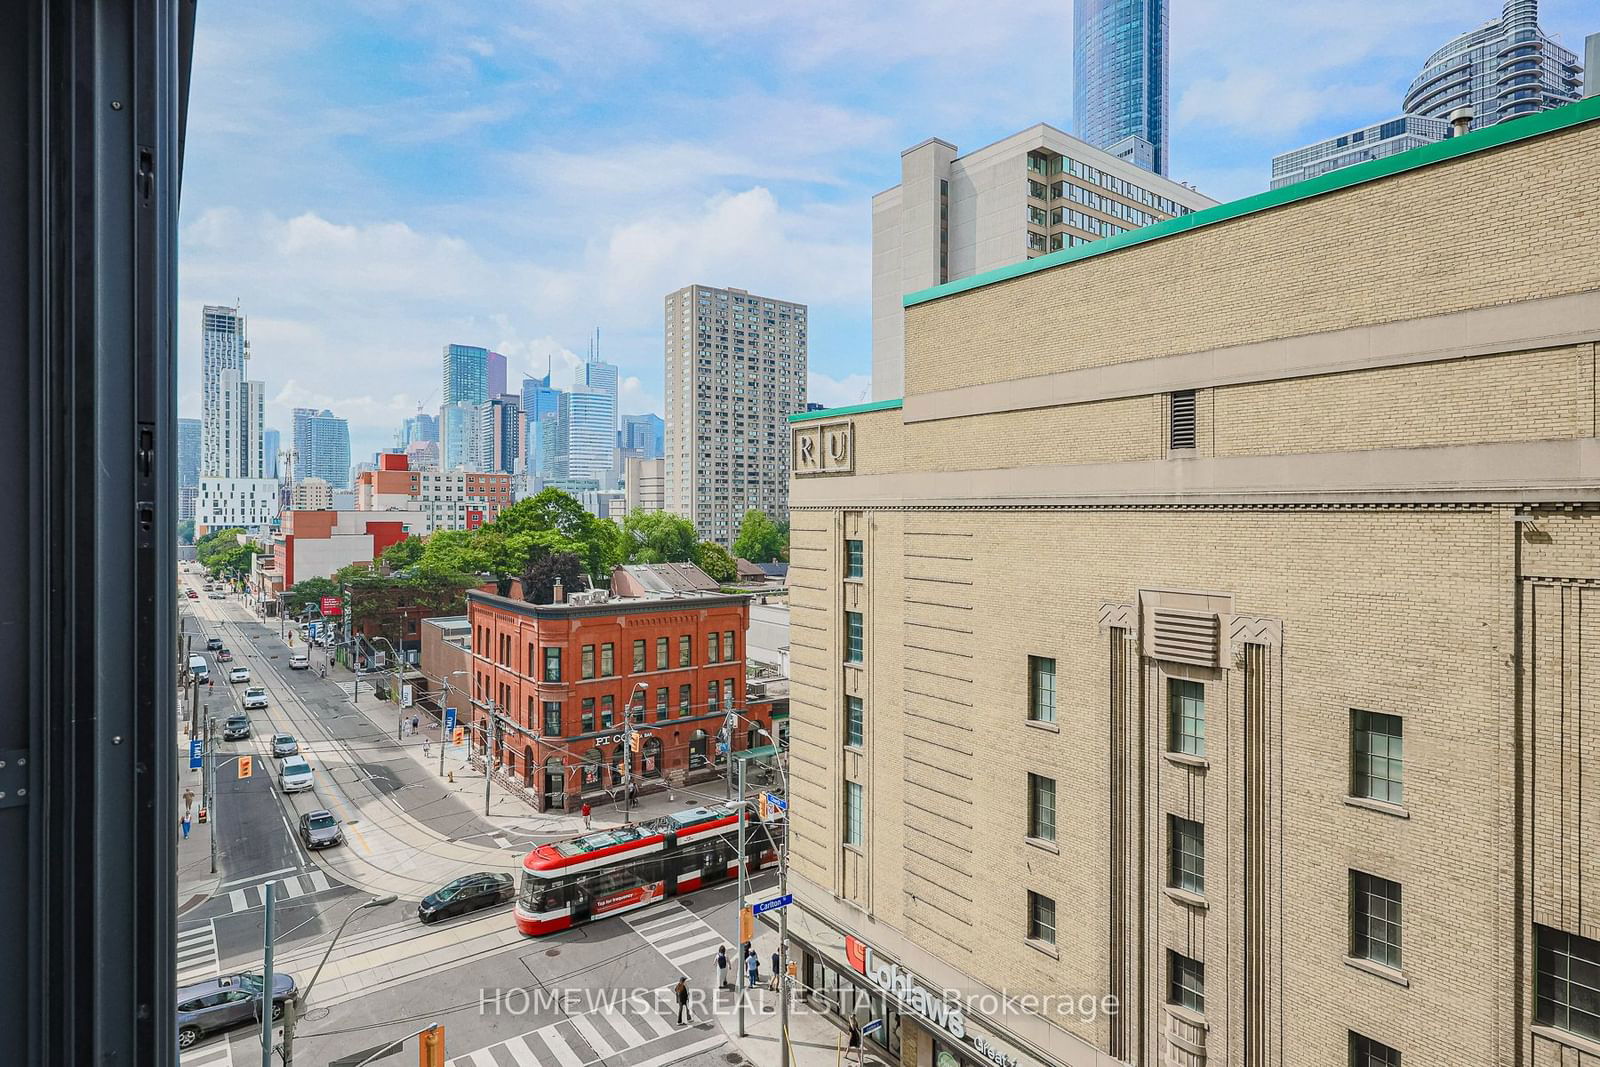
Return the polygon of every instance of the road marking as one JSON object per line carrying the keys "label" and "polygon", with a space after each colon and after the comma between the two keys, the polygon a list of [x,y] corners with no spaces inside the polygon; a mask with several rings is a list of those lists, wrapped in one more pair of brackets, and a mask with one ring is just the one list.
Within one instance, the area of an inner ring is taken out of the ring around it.
{"label": "road marking", "polygon": [[554,1024],[537,1032],[547,1046],[554,1054],[563,1067],[582,1067],[583,1062],[556,1029]]}
{"label": "road marking", "polygon": [[218,973],[218,961],[215,928],[214,923],[208,919],[204,924],[179,933],[176,939],[177,961],[177,983],[179,987],[214,976]]}
{"label": "road marking", "polygon": [[569,1021],[592,1050],[597,1054],[597,1058],[603,1058],[618,1050],[613,1049],[607,1040],[586,1016],[579,1015],[570,1017]]}
{"label": "road marking", "polygon": [[620,1012],[604,1012],[606,1020],[625,1042],[625,1047],[631,1048],[646,1042],[651,1039],[646,1037]]}
{"label": "road marking", "polygon": [[232,1067],[231,1048],[231,1040],[225,1035],[218,1042],[195,1048],[182,1052],[179,1058],[180,1067]]}
{"label": "road marking", "polygon": [[236,889],[231,891],[229,895],[231,906],[231,911],[238,912],[253,906],[248,901],[244,889]]}
{"label": "road marking", "polygon": [[505,1042],[503,1047],[516,1063],[516,1067],[539,1067],[539,1062],[536,1055],[529,1047],[525,1039],[521,1037],[517,1037]]}
{"label": "road marking", "polygon": [[717,946],[725,942],[723,936],[696,914],[674,901],[666,915],[658,914],[636,922],[626,916],[622,919],[668,962],[677,967],[714,956]]}
{"label": "road marking", "polygon": [[250,884],[258,884],[264,880],[270,879],[278,875],[296,872],[298,868],[291,867],[262,873],[223,883],[219,888],[227,888]]}
{"label": "road marking", "polygon": [[[312,895],[335,888],[322,871],[318,870],[308,875],[292,877],[278,881],[280,899],[286,900],[301,896]],[[229,891],[230,912],[236,913],[264,906],[264,890],[267,883],[262,882]]]}
{"label": "road marking", "polygon": [[719,1047],[725,1043],[726,1037],[713,1037],[685,1046],[679,1047],[636,1064],[631,1067],[661,1067]]}

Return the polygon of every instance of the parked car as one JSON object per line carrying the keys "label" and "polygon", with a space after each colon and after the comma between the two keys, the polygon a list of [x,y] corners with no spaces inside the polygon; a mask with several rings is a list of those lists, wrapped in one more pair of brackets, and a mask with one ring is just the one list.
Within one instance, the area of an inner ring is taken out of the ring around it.
{"label": "parked car", "polygon": [[218,646],[216,657],[219,662],[227,662],[231,661],[233,657],[230,649]]}
{"label": "parked car", "polygon": [[299,832],[303,844],[310,849],[318,849],[341,844],[343,840],[342,827],[337,818],[330,811],[320,809],[303,814],[300,819]]}
{"label": "parked car", "polygon": [[[191,1048],[205,1035],[245,1024],[259,1024],[259,1001],[263,986],[262,975],[243,973],[217,977],[180,988],[177,992],[178,1047],[184,1050]],[[293,977],[285,974],[274,974],[272,1018],[282,1018],[285,1003],[295,995],[296,987]]]}
{"label": "parked car", "polygon": [[245,710],[264,709],[268,706],[268,699],[266,689],[260,686],[250,686],[244,692],[241,705]]}
{"label": "parked car", "polygon": [[298,742],[294,736],[286,733],[277,733],[272,736],[272,751],[275,758],[283,758],[299,754]]}
{"label": "parked car", "polygon": [[209,666],[203,655],[194,654],[189,657],[188,668],[192,676],[198,679],[202,685],[209,680]]}
{"label": "parked car", "polygon": [[218,651],[224,648],[222,640],[217,637],[210,637],[205,644],[208,651]]}
{"label": "parked car", "polygon": [[307,654],[303,652],[296,652],[291,654],[289,662],[290,669],[295,670],[305,670],[309,668],[309,658]]}
{"label": "parked car", "polygon": [[250,669],[246,666],[240,665],[232,668],[229,673],[229,679],[230,683],[245,683],[251,680]]}
{"label": "parked car", "polygon": [[251,735],[251,722],[247,715],[236,715],[227,719],[224,726],[223,735],[224,740],[241,740],[248,739]]}
{"label": "parked car", "polygon": [[418,905],[418,915],[421,922],[430,923],[443,918],[462,914],[512,901],[515,897],[515,885],[511,874],[482,872],[457,878],[424,898]]}
{"label": "parked car", "polygon": [[281,791],[286,794],[314,789],[315,782],[313,770],[303,757],[297,755],[281,760],[279,775]]}

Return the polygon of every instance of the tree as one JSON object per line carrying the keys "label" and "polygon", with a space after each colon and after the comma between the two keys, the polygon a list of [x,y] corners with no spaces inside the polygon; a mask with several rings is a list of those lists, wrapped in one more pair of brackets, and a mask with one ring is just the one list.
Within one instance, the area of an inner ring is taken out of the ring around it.
{"label": "tree", "polygon": [[786,531],[763,511],[751,510],[745,513],[733,546],[733,555],[757,563],[773,562],[779,559],[787,547]]}
{"label": "tree", "polygon": [[424,549],[424,540],[413,535],[388,547],[381,555],[381,561],[391,572],[406,569],[415,565],[421,559]]}
{"label": "tree", "polygon": [[426,541],[416,566],[424,573],[436,574],[463,574],[480,575],[485,569],[485,560],[476,536],[477,531],[454,530],[444,530],[433,533]]}
{"label": "tree", "polygon": [[223,528],[214,531],[200,538],[196,545],[196,559],[212,574],[220,573],[218,562],[223,555],[239,548],[238,538],[246,533],[242,528]]}
{"label": "tree", "polygon": [[571,552],[538,553],[530,560],[521,577],[522,594],[524,601],[535,604],[548,604],[553,602],[553,589],[555,578],[560,577],[567,595],[580,588],[583,575],[583,561],[577,553]]}
{"label": "tree", "polygon": [[718,544],[708,541],[701,541],[697,547],[694,563],[714,581],[721,583],[729,583],[737,580],[737,566],[732,556]]}
{"label": "tree", "polygon": [[312,577],[298,582],[285,591],[283,598],[284,610],[289,617],[299,618],[308,606],[320,606],[320,601],[323,596],[337,596],[340,590],[336,583],[326,578]]}
{"label": "tree", "polygon": [[648,512],[636,509],[625,516],[622,526],[623,538],[627,561],[637,563],[686,562],[694,560],[697,544],[697,536],[693,523],[682,517],[666,512]]}
{"label": "tree", "polygon": [[177,529],[179,544],[190,544],[194,541],[195,521],[191,519],[179,521]]}

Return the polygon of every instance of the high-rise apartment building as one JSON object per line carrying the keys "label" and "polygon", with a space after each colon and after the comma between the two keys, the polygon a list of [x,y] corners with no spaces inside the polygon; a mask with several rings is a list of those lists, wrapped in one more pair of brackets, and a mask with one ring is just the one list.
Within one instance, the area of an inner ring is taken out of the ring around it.
{"label": "high-rise apartment building", "polygon": [[660,416],[653,414],[624,416],[622,429],[619,435],[619,444],[623,449],[641,453],[644,458],[663,458],[665,450],[665,422]]}
{"label": "high-rise apartment building", "polygon": [[1600,885],[1600,689],[1600,468],[1595,361],[1600,331],[1600,215],[1583,169],[1600,157],[1600,97],[1462,136],[1372,167],[1246,198],[1135,239],[999,270],[909,298],[904,400],[793,419],[793,599],[788,930],[797,948],[800,988],[865,1029],[867,1046],[887,1063],[944,1067],[1574,1065],[1593,1060],[1600,1037],[1600,902],[1585,887]]}
{"label": "high-rise apartment building", "polygon": [[1447,138],[1451,130],[1449,122],[1417,115],[1401,115],[1386,121],[1354,130],[1275,156],[1272,161],[1271,188],[1275,189],[1355,164],[1386,157]]}
{"label": "high-rise apartment building", "polygon": [[535,490],[549,476],[548,461],[541,425],[545,416],[556,417],[562,390],[551,387],[551,375],[548,371],[543,377],[527,377],[523,380],[521,400],[525,424],[523,450],[523,461],[526,487],[531,491]]}
{"label": "high-rise apartment building", "polygon": [[195,504],[198,492],[202,438],[202,419],[180,418],[178,422],[178,495],[179,507],[178,516],[179,520],[193,520],[195,516]]}
{"label": "high-rise apartment building", "polygon": [[902,300],[906,294],[1043,255],[1066,250],[1214,204],[1210,197],[1137,167],[1050,126],[1040,124],[962,156],[947,142],[932,138],[902,153],[902,183],[872,197],[872,400],[888,400],[902,396],[905,334]]}
{"label": "high-rise apartment building", "polygon": [[281,432],[273,428],[268,428],[263,431],[263,473],[265,477],[276,479],[280,477]]}
{"label": "high-rise apartment building", "polygon": [[1163,175],[1168,172],[1168,103],[1169,61],[1167,0],[1074,0],[1074,131],[1081,140],[1135,166]]}
{"label": "high-rise apartment building", "polygon": [[309,477],[321,478],[335,489],[350,489],[351,461],[348,422],[326,409],[294,408],[293,413],[293,430],[296,461],[294,475],[297,480]]}
{"label": "high-rise apartment building", "polygon": [[293,485],[291,493],[291,508],[296,511],[313,510],[329,510],[333,508],[333,489],[327,481],[319,477],[311,476],[298,481]]}
{"label": "high-rise apartment building", "polygon": [[486,398],[498,397],[506,392],[507,376],[507,360],[505,356],[499,353],[490,351],[485,354],[485,380]]}
{"label": "high-rise apartment building", "polygon": [[504,394],[477,406],[476,440],[472,467],[478,471],[512,474],[518,469],[522,448],[524,422],[522,415],[520,395]]}
{"label": "high-rise apartment building", "polygon": [[447,343],[443,351],[443,369],[441,393],[441,407],[459,403],[477,404],[489,399],[488,384],[488,350],[481,347]]}
{"label": "high-rise apartment building", "polygon": [[386,454],[379,456],[378,469],[361,472],[356,479],[355,509],[365,512],[418,513],[424,518],[420,528],[409,531],[423,536],[438,530],[467,530],[494,521],[502,510],[512,504],[511,477],[505,474],[450,470],[415,469],[406,455]]}
{"label": "high-rise apartment building", "polygon": [[1429,58],[1404,95],[1403,112],[1446,121],[1458,107],[1473,108],[1472,130],[1569,103],[1581,97],[1582,67],[1576,54],[1552,40],[1538,26],[1538,0],[1505,0],[1501,16],[1454,38]]}
{"label": "high-rise apartment building", "polygon": [[440,410],[439,419],[440,438],[439,443],[441,467],[446,470],[463,469],[474,469],[476,464],[478,417],[478,403],[462,401],[443,405]]}
{"label": "high-rise apartment building", "polygon": [[277,484],[267,478],[264,451],[264,383],[246,378],[250,353],[246,319],[236,308],[207,305],[202,309],[202,423],[199,471],[200,484],[195,495],[194,517],[198,535],[223,525],[259,529],[271,523],[278,514]]}
{"label": "high-rise apartment building", "polygon": [[616,396],[603,388],[578,385],[559,396],[556,426],[559,453],[555,460],[560,468],[554,478],[566,481],[594,479],[603,485],[609,484],[615,466],[616,444]]}
{"label": "high-rise apartment building", "polygon": [[1583,92],[1584,97],[1600,95],[1600,31],[1587,36],[1585,40],[1585,66]]}
{"label": "high-rise apartment building", "polygon": [[624,460],[623,473],[624,511],[629,512],[637,510],[648,512],[659,512],[665,510],[665,460],[661,458],[648,458],[637,456],[630,456]]}
{"label": "high-rise apartment building", "polygon": [[784,418],[805,408],[808,376],[807,305],[725,289],[694,284],[665,297],[665,417],[666,509],[693,521],[701,538],[730,546],[746,511],[762,510],[780,521],[787,516],[788,438]]}
{"label": "high-rise apartment building", "polygon": [[439,442],[439,425],[437,416],[427,413],[419,412],[404,419],[396,440],[396,446],[403,450],[417,442]]}

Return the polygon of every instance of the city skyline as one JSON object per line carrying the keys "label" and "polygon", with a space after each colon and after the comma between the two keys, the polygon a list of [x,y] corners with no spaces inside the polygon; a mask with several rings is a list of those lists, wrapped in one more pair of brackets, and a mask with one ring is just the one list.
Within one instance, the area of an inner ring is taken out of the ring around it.
{"label": "city skyline", "polygon": [[[383,447],[419,402],[436,410],[437,346],[466,337],[508,357],[507,387],[555,362],[576,367],[594,323],[604,326],[607,356],[621,367],[620,414],[661,410],[659,295],[694,281],[784,294],[809,303],[815,340],[808,395],[830,405],[858,402],[869,385],[869,199],[898,180],[896,151],[932,134],[977,147],[1041,120],[1072,132],[1072,82],[1058,68],[1016,71],[1015,51],[1046,31],[1071,40],[1071,10],[1043,14],[1003,6],[976,24],[906,7],[854,12],[837,24],[758,9],[741,15],[739,35],[690,12],[657,11],[621,29],[587,11],[465,11],[397,23],[287,6],[264,11],[201,9],[193,129],[182,213],[181,352],[195,352],[198,305],[241,299],[256,311],[253,340],[270,365],[269,421],[282,426],[292,406],[328,407],[350,419],[355,454]],[[1434,47],[1499,13],[1496,1],[1354,6],[1335,22],[1278,4],[1173,5],[1171,24],[1171,173],[1222,201],[1265,188],[1271,155],[1388,116]],[[658,174],[649,221],[614,211],[615,198],[633,179],[621,156],[647,156]],[[1574,50],[1595,26],[1591,5],[1545,0],[1540,25]],[[270,179],[244,164],[275,142],[296,147]],[[566,40],[562,58],[499,43],[511,40]],[[1270,54],[1227,29],[1241,19],[1275,42]],[[893,74],[864,83],[858,72],[864,46]],[[197,414],[197,379],[184,367],[182,414]],[[486,167],[438,166],[438,159],[483,158]],[[656,51],[648,42],[659,32],[683,44]],[[733,120],[760,114],[755,137]],[[942,88],[955,79],[977,90],[952,94]],[[618,95],[639,98],[638,107],[617,108]]]}

